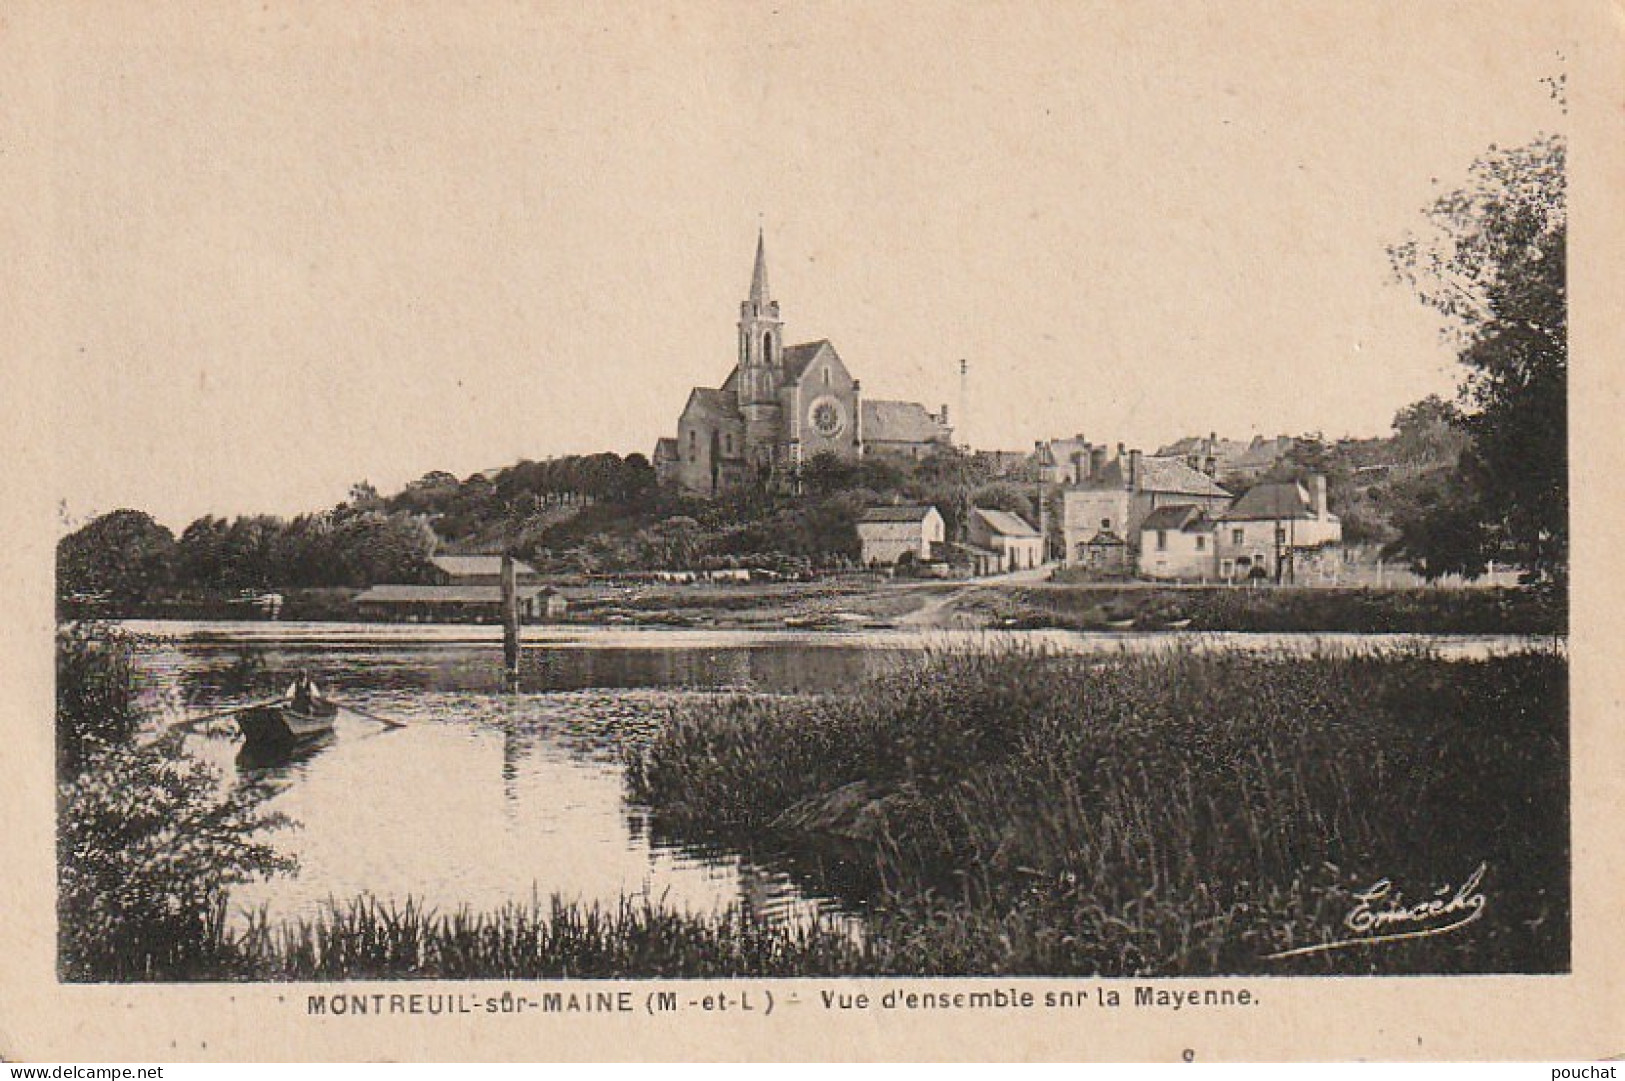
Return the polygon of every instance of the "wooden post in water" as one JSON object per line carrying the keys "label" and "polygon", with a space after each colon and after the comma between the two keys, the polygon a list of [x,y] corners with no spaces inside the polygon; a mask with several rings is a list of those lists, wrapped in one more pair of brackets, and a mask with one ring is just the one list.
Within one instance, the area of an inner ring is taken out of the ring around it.
{"label": "wooden post in water", "polygon": [[501,610],[503,629],[504,669],[507,688],[511,693],[518,690],[519,671],[519,613],[517,593],[516,567],[511,553],[505,552],[502,557],[500,577],[501,599]]}

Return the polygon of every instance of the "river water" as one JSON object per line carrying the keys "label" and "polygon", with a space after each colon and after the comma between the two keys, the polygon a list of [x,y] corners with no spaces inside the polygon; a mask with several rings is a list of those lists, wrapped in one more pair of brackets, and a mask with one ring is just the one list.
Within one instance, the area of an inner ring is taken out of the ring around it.
{"label": "river water", "polygon": [[[266,762],[245,758],[230,719],[204,723],[187,743],[231,783],[267,785],[275,792],[268,806],[298,824],[269,838],[300,863],[297,875],[237,888],[234,913],[263,908],[274,918],[318,915],[327,904],[365,895],[399,904],[411,899],[441,911],[561,899],[612,906],[638,896],[690,912],[717,912],[736,905],[768,920],[802,921],[819,914],[840,919],[842,904],[804,883],[839,880],[839,867],[811,868],[772,851],[743,851],[666,835],[625,793],[623,755],[656,729],[673,708],[724,694],[799,695],[832,693],[900,665],[919,663],[927,649],[986,648],[1016,644],[1073,652],[1193,648],[1304,652],[1340,648],[1430,648],[1453,658],[1481,656],[1525,648],[1562,649],[1560,643],[1507,636],[1088,635],[1071,632],[783,632],[537,628],[527,630],[518,694],[504,693],[497,628],[275,623],[127,623],[141,635],[148,705],[169,720],[198,716],[277,692],[302,668],[351,708],[340,714],[334,735],[295,759]],[[389,729],[368,714],[404,724]]]}

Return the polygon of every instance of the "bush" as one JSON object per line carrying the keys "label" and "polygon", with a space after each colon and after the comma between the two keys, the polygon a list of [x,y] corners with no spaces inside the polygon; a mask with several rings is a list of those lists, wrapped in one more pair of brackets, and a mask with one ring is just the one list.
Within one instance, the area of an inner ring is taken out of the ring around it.
{"label": "bush", "polygon": [[132,637],[100,624],[76,624],[59,630],[57,646],[58,820],[58,976],[73,981],[169,979],[218,969],[234,945],[225,932],[225,900],[230,886],[292,866],[256,837],[286,821],[260,810],[269,791],[239,786],[222,793],[219,776],[189,755],[177,731],[138,745],[142,719],[135,698],[138,686]]}
{"label": "bush", "polygon": [[242,787],[220,796],[218,776],[185,753],[176,734],[145,747],[119,747],[99,753],[78,777],[59,786],[59,976],[66,981],[178,979],[219,969],[234,946],[225,930],[226,898],[230,886],[293,866],[255,836],[284,822],[259,810],[266,793]]}
{"label": "bush", "polygon": [[142,718],[136,704],[141,682],[134,662],[135,638],[104,623],[77,622],[58,627],[56,647],[56,739],[58,780],[69,780],[81,770],[87,760],[99,751],[126,744],[133,738]]}

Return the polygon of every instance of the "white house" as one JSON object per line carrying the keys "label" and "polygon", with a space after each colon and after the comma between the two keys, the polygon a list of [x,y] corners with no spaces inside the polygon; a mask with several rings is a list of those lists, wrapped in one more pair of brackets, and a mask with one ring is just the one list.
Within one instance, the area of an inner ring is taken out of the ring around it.
{"label": "white house", "polygon": [[995,554],[993,565],[999,572],[1035,568],[1044,564],[1044,540],[1040,532],[1018,515],[1008,511],[972,508],[968,524],[968,539],[971,547]]}
{"label": "white house", "polygon": [[1126,557],[1139,545],[1143,520],[1157,508],[1167,506],[1195,506],[1212,514],[1229,506],[1232,496],[1209,476],[1188,466],[1182,459],[1146,456],[1137,451],[1122,452],[1080,486],[1063,489],[1061,500],[1061,529],[1067,562],[1115,572],[1128,572],[1129,566],[1104,566],[1102,552],[1112,551]]}
{"label": "white house", "polygon": [[861,545],[861,560],[866,565],[893,565],[907,553],[917,562],[930,562],[945,539],[944,519],[934,506],[922,505],[873,507],[864,511],[856,525]]}
{"label": "white house", "polygon": [[1138,557],[1138,574],[1144,578],[1206,581],[1216,576],[1218,566],[1215,551],[1214,524],[1201,507],[1187,504],[1165,506],[1152,510],[1141,523],[1141,536]]}
{"label": "white house", "polygon": [[1308,487],[1296,482],[1260,484],[1249,490],[1234,505],[1216,517],[1216,551],[1219,577],[1226,580],[1267,579],[1277,581],[1292,581],[1296,566],[1314,554],[1341,545],[1342,527],[1339,518],[1328,510],[1325,477],[1311,476]]}

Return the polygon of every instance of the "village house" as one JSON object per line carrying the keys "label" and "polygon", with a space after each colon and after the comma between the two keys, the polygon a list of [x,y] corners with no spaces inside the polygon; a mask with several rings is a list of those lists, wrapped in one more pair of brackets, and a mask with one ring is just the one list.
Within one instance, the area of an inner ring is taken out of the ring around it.
{"label": "village house", "polygon": [[967,525],[967,537],[978,573],[997,573],[1037,568],[1045,563],[1043,535],[1016,513],[1000,510],[972,508]]}
{"label": "village house", "polygon": [[1233,497],[1210,476],[1191,467],[1182,459],[1143,455],[1139,450],[1125,451],[1120,443],[1116,458],[1104,464],[1079,485],[1061,490],[1061,529],[1065,563],[1090,567],[1105,573],[1129,573],[1141,539],[1141,527],[1147,516],[1159,507],[1189,505],[1214,515],[1228,507]]}
{"label": "village house", "polygon": [[[502,557],[497,555],[437,555],[430,558],[429,578],[433,585],[500,585]],[[539,583],[542,577],[532,566],[520,560],[514,560],[516,582],[523,585]]]}
{"label": "village house", "polygon": [[935,506],[919,505],[873,507],[864,511],[856,525],[861,547],[861,561],[868,566],[892,566],[905,558],[920,563],[935,562],[945,541],[945,522]]}
{"label": "village house", "polygon": [[1108,448],[1104,445],[1093,445],[1081,433],[1069,438],[1036,442],[1032,457],[1039,480],[1047,484],[1065,486],[1076,486],[1086,484],[1105,469],[1108,459]]}
{"label": "village house", "polygon": [[[417,622],[464,622],[497,623],[501,621],[502,588],[498,585],[444,585],[380,584],[356,596],[354,603],[362,618]],[[554,588],[539,584],[518,585],[515,594],[520,619],[525,623],[561,619],[568,609],[565,597]]]}
{"label": "village house", "polygon": [[1189,504],[1160,506],[1149,513],[1141,523],[1138,562],[1138,576],[1151,579],[1208,581],[1217,575],[1213,521],[1201,507]]}
{"label": "village house", "polygon": [[1265,483],[1251,488],[1232,506],[1215,517],[1217,572],[1221,579],[1233,581],[1267,579],[1279,582],[1294,580],[1307,563],[1338,553],[1343,532],[1339,518],[1328,510],[1325,476],[1310,477],[1308,488],[1299,482]]}
{"label": "village house", "polygon": [[1193,468],[1216,477],[1232,478],[1243,482],[1256,480],[1271,469],[1296,446],[1297,439],[1284,435],[1269,439],[1257,435],[1249,442],[1219,438],[1215,432],[1205,437],[1187,437],[1158,450],[1158,456],[1180,458]]}

